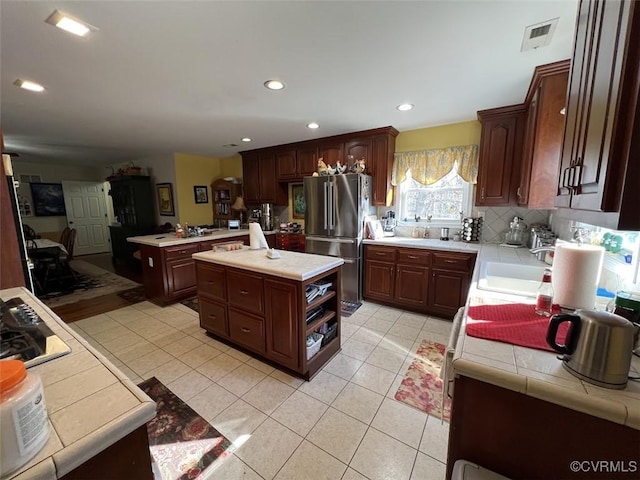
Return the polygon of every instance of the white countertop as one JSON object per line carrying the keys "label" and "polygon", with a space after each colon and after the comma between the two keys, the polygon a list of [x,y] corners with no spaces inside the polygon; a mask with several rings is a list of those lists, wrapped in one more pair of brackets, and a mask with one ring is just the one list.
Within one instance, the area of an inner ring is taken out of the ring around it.
{"label": "white countertop", "polygon": [[108,360],[71,329],[45,305],[24,288],[13,288],[0,291],[0,299],[5,300],[18,296],[35,310],[56,335],[62,339],[73,351],[69,354],[32,367],[27,371],[37,373],[42,381],[51,431],[49,440],[42,450],[24,466],[6,478],[23,480],[38,478],[60,478],[153,418],[156,412],[156,404],[151,399]]}
{"label": "white countertop", "polygon": [[[206,241],[228,239],[232,239],[235,237],[249,235],[249,229],[234,230],[222,229],[203,236],[196,236],[184,238],[180,238],[176,237],[174,232],[161,234],[131,237],[127,238],[128,242],[147,245],[157,247],[163,247],[195,243]],[[275,234],[275,231],[265,231],[264,234],[267,235]]]}
{"label": "white countertop", "polygon": [[363,240],[363,244],[376,245],[386,245],[390,246],[429,249],[445,250],[467,252],[478,252],[481,248],[481,244],[477,243],[468,243],[460,241],[442,241],[438,239],[431,239],[407,237],[401,237],[385,237],[375,240],[367,239]]}
{"label": "white countertop", "polygon": [[[518,392],[546,401],[640,430],[640,382],[630,380],[624,391],[602,388],[578,379],[566,371],[558,358],[560,354],[469,336],[465,334],[466,313],[469,306],[510,302],[515,303],[535,303],[533,298],[484,291],[477,288],[477,278],[481,263],[488,260],[511,263],[545,265],[524,249],[516,249],[490,244],[482,244],[476,264],[473,279],[453,361],[453,368],[456,373]],[[633,356],[630,376],[640,376],[640,358]]]}
{"label": "white countertop", "polygon": [[240,250],[219,252],[202,252],[191,255],[194,259],[266,274],[289,279],[303,281],[325,272],[333,268],[343,265],[343,258],[279,250],[280,258],[272,259],[266,256],[267,249],[252,250],[246,247]]}

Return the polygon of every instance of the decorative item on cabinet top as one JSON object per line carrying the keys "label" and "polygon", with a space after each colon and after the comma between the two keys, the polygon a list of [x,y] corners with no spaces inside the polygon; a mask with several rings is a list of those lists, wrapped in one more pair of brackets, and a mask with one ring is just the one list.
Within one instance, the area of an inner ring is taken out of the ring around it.
{"label": "decorative item on cabinet top", "polygon": [[363,158],[354,161],[354,155],[348,155],[347,163],[343,164],[339,161],[336,162],[335,167],[325,163],[322,157],[318,159],[318,171],[312,176],[319,176],[350,173],[366,173],[366,160]]}

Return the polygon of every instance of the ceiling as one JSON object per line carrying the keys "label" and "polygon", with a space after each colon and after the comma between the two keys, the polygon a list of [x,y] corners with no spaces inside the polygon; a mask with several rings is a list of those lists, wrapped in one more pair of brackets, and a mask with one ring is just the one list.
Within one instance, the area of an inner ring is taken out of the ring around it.
{"label": "ceiling", "polygon": [[[118,164],[133,159],[180,152],[224,158],[244,150],[391,125],[402,131],[473,120],[478,110],[523,102],[535,66],[570,57],[577,1],[476,0],[470,1],[246,1],[95,1],[73,2],[0,1],[1,119],[6,150],[19,153],[20,160],[90,165]],[[100,28],[89,38],[81,40],[44,22],[56,8]],[[524,27],[560,17],[551,45],[521,53]],[[17,78],[36,81],[47,88],[44,93],[32,93],[12,85]],[[262,83],[274,78],[285,81],[286,89],[276,92],[267,90]],[[415,109],[403,113],[394,108],[401,103],[414,103]],[[311,120],[321,124],[316,131],[305,127]],[[240,142],[244,136],[254,139],[249,143]]]}

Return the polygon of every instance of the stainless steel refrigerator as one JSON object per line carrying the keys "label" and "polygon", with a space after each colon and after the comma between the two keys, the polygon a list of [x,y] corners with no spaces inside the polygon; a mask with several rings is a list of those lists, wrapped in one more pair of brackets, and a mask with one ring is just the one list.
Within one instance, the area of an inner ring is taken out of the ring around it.
{"label": "stainless steel refrigerator", "polygon": [[353,302],[360,302],[362,298],[363,241],[365,216],[371,213],[371,196],[372,180],[370,176],[359,174],[344,174],[304,178],[304,195],[306,204],[305,217],[305,249],[307,253],[321,254],[343,258],[345,262],[342,272],[342,299]]}

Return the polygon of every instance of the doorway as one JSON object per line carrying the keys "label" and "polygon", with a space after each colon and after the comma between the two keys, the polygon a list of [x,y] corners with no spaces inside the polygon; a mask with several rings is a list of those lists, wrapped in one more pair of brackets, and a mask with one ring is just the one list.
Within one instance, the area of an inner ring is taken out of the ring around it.
{"label": "doorway", "polygon": [[66,181],[62,180],[68,227],[77,230],[73,255],[77,256],[109,252],[111,251],[108,230],[108,224],[107,209],[104,183],[100,182]]}

